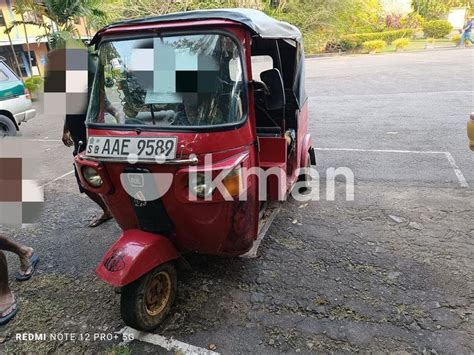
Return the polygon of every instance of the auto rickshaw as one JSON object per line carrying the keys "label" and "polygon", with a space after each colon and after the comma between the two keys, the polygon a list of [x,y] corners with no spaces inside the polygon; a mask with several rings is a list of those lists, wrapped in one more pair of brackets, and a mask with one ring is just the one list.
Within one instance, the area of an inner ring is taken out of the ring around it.
{"label": "auto rickshaw", "polygon": [[[99,278],[121,290],[121,315],[127,325],[142,330],[154,329],[169,312],[177,291],[177,263],[189,253],[195,253],[233,257],[247,254],[260,240],[263,221],[271,220],[265,212],[270,203],[285,200],[295,186],[309,187],[309,175],[301,170],[316,163],[308,127],[308,107],[304,84],[304,50],[300,31],[290,24],[278,21],[256,10],[242,9],[223,9],[179,13],[115,23],[99,31],[91,42],[97,52],[98,62],[87,117],[88,139],[85,152],[76,157],[75,163],[84,187],[101,195],[123,232],[106,254],[96,269]],[[109,112],[123,112],[119,119]],[[216,184],[205,175],[218,180]]]}

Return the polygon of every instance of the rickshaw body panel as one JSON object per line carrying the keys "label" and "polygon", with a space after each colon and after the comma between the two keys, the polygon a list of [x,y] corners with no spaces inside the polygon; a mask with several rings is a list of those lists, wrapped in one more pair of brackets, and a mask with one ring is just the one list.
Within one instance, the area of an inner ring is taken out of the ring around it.
{"label": "rickshaw body panel", "polygon": [[[188,199],[187,174],[183,172],[185,167],[177,165],[157,164],[136,164],[133,166],[147,169],[154,174],[173,174],[173,183],[170,190],[161,197],[164,206],[175,227],[174,243],[181,252],[195,252],[216,255],[236,256],[244,253],[250,249],[257,234],[258,222],[258,204],[255,196],[243,201],[225,201],[218,191],[215,192],[211,201],[200,200],[192,201]],[[197,169],[203,164],[205,154],[210,154],[213,160],[210,169],[223,170],[222,162],[244,154],[245,158],[242,163],[249,167],[257,165],[250,123],[248,121],[229,135],[229,131],[205,133],[173,133],[178,139],[179,145],[183,145],[182,155],[196,154],[198,161]],[[111,163],[103,162],[101,171],[105,174],[104,181],[110,181],[111,188],[102,187],[100,192],[113,191],[113,193],[100,193],[120,227],[125,231],[139,228],[139,222],[128,195],[122,186],[120,176],[127,167],[127,163]],[[89,130],[89,136],[105,135],[134,137],[139,136],[135,131],[115,131]],[[170,132],[147,132],[146,137],[169,136]],[[248,183],[248,191],[256,191],[256,178],[250,177]],[[78,157],[78,164],[91,164],[86,160],[82,160]],[[84,187],[91,189],[84,180]]]}
{"label": "rickshaw body panel", "polygon": [[110,248],[96,269],[97,276],[109,284],[115,287],[121,287],[135,281],[158,265],[177,259],[179,255],[173,244],[167,237],[155,234],[145,232],[135,229],[123,232],[119,239]]}

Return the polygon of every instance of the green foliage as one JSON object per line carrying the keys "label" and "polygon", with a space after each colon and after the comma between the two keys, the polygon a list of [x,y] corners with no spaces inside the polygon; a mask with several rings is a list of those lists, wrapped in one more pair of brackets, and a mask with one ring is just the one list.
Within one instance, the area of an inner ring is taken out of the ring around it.
{"label": "green foliage", "polygon": [[452,31],[453,27],[448,21],[442,20],[435,20],[431,21],[427,21],[423,27],[423,31],[426,37],[438,38],[442,38],[445,37]]}
{"label": "green foliage", "polygon": [[331,53],[338,52],[346,52],[351,51],[357,48],[357,43],[353,41],[347,39],[341,38],[342,39],[331,40],[327,42],[325,48],[325,52]]}
{"label": "green foliage", "polygon": [[29,90],[31,94],[34,94],[38,92],[42,89],[43,85],[43,79],[39,76],[33,76],[35,77],[30,77],[28,78],[24,81],[25,87]]}
{"label": "green foliage", "polygon": [[376,52],[381,50],[386,47],[387,43],[385,41],[381,40],[373,40],[371,41],[367,41],[362,44],[364,49],[368,51],[370,53],[376,53]]}
{"label": "green foliage", "polygon": [[461,35],[459,34],[457,34],[451,37],[451,41],[456,44],[458,44],[459,43],[461,39]]}
{"label": "green foliage", "polygon": [[328,36],[357,31],[372,31],[381,29],[378,20],[382,14],[382,10],[378,0],[304,0],[296,0],[292,1],[287,1],[285,6],[280,6],[276,9],[270,7],[266,1],[266,7],[262,9],[268,14],[276,18],[293,24],[299,28],[303,33],[307,33],[317,31],[323,35]]}
{"label": "green foliage", "polygon": [[415,30],[419,28],[422,28],[425,22],[425,19],[420,15],[416,13],[412,12],[406,16],[401,19],[401,24],[403,28],[411,29]]}
{"label": "green foliage", "polygon": [[350,45],[356,48],[360,48],[363,44],[365,42],[379,40],[385,41],[389,44],[395,40],[399,38],[411,38],[413,35],[413,29],[404,29],[402,30],[390,31],[369,33],[365,33],[353,34],[342,36],[342,39],[353,43]]}
{"label": "green foliage", "polygon": [[412,0],[412,4],[414,11],[420,15],[424,18],[428,20],[438,19],[442,16],[447,14],[450,8],[455,7],[466,7],[472,11],[474,8],[474,0]]}
{"label": "green foliage", "polygon": [[449,11],[449,6],[446,0],[413,0],[412,4],[413,4],[414,11],[420,15],[424,18],[429,20],[438,18]]}
{"label": "green foliage", "polygon": [[81,40],[78,39],[78,34],[74,27],[68,30],[58,31],[52,33],[49,37],[49,43],[52,49],[69,48],[84,48],[84,45]]}
{"label": "green foliage", "polygon": [[394,41],[393,40],[393,44],[397,50],[401,50],[407,48],[410,42],[409,39],[405,38],[400,38]]}
{"label": "green foliage", "polygon": [[159,1],[155,0],[108,0],[107,13],[113,16],[113,20],[143,17],[156,16],[173,12],[182,11],[188,11],[201,9],[231,8],[236,7],[249,7],[241,4],[241,1],[233,0],[206,0],[200,1],[196,0],[178,1],[163,0]]}

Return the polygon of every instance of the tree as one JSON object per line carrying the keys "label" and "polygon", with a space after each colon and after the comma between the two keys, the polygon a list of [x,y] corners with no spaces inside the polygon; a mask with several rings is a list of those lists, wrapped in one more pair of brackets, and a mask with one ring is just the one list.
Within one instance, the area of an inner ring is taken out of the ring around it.
{"label": "tree", "polygon": [[443,14],[449,12],[449,6],[445,0],[414,0],[413,5],[414,11],[426,19],[435,19],[439,18]]}
{"label": "tree", "polygon": [[29,41],[27,28],[24,16],[24,12],[31,11],[36,14],[35,9],[36,11],[36,2],[33,0],[16,0],[13,8],[14,12],[20,15],[22,20],[21,23],[23,26],[27,46],[28,60],[28,65],[30,73],[30,76],[33,76],[32,69],[32,61],[30,49],[30,45]]}
{"label": "tree", "polygon": [[415,12],[429,20],[433,19],[437,19],[441,16],[448,13],[451,7],[465,7],[470,8],[472,12],[474,9],[474,0],[413,0],[412,4]]}
{"label": "tree", "polygon": [[[102,3],[100,0],[44,0],[38,4],[41,8],[41,13],[50,19],[57,25],[58,29],[50,34],[48,41],[53,48],[66,42],[74,38],[78,38],[79,34],[76,28],[75,20],[82,17],[86,18],[88,17],[96,19],[100,17],[107,18],[106,13],[99,9]],[[86,27],[89,26],[86,21]]]}
{"label": "tree", "polygon": [[18,72],[19,77],[22,78],[22,74],[20,68],[18,60],[10,34],[11,28],[10,29],[8,28],[4,17],[2,12],[0,10],[0,26],[2,26],[6,28],[5,31],[8,37],[10,46],[16,65]]}

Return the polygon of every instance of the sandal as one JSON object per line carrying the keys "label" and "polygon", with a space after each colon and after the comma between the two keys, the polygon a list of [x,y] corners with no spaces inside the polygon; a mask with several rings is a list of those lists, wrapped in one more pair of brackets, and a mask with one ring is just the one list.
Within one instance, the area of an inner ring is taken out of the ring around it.
{"label": "sandal", "polygon": [[102,224],[113,218],[112,216],[108,216],[110,217],[106,217],[98,218],[94,220],[90,223],[88,227],[93,228],[94,228],[101,225]]}
{"label": "sandal", "polygon": [[33,254],[30,258],[28,267],[25,269],[27,270],[31,268],[31,271],[27,273],[23,274],[22,274],[19,272],[17,273],[16,278],[17,281],[25,281],[30,279],[34,273],[36,268],[36,266],[39,260],[39,256],[37,254]]}
{"label": "sandal", "polygon": [[8,323],[10,320],[14,318],[17,312],[17,305],[15,297],[13,295],[13,303],[7,308],[2,311],[0,311],[0,325],[4,325]]}

